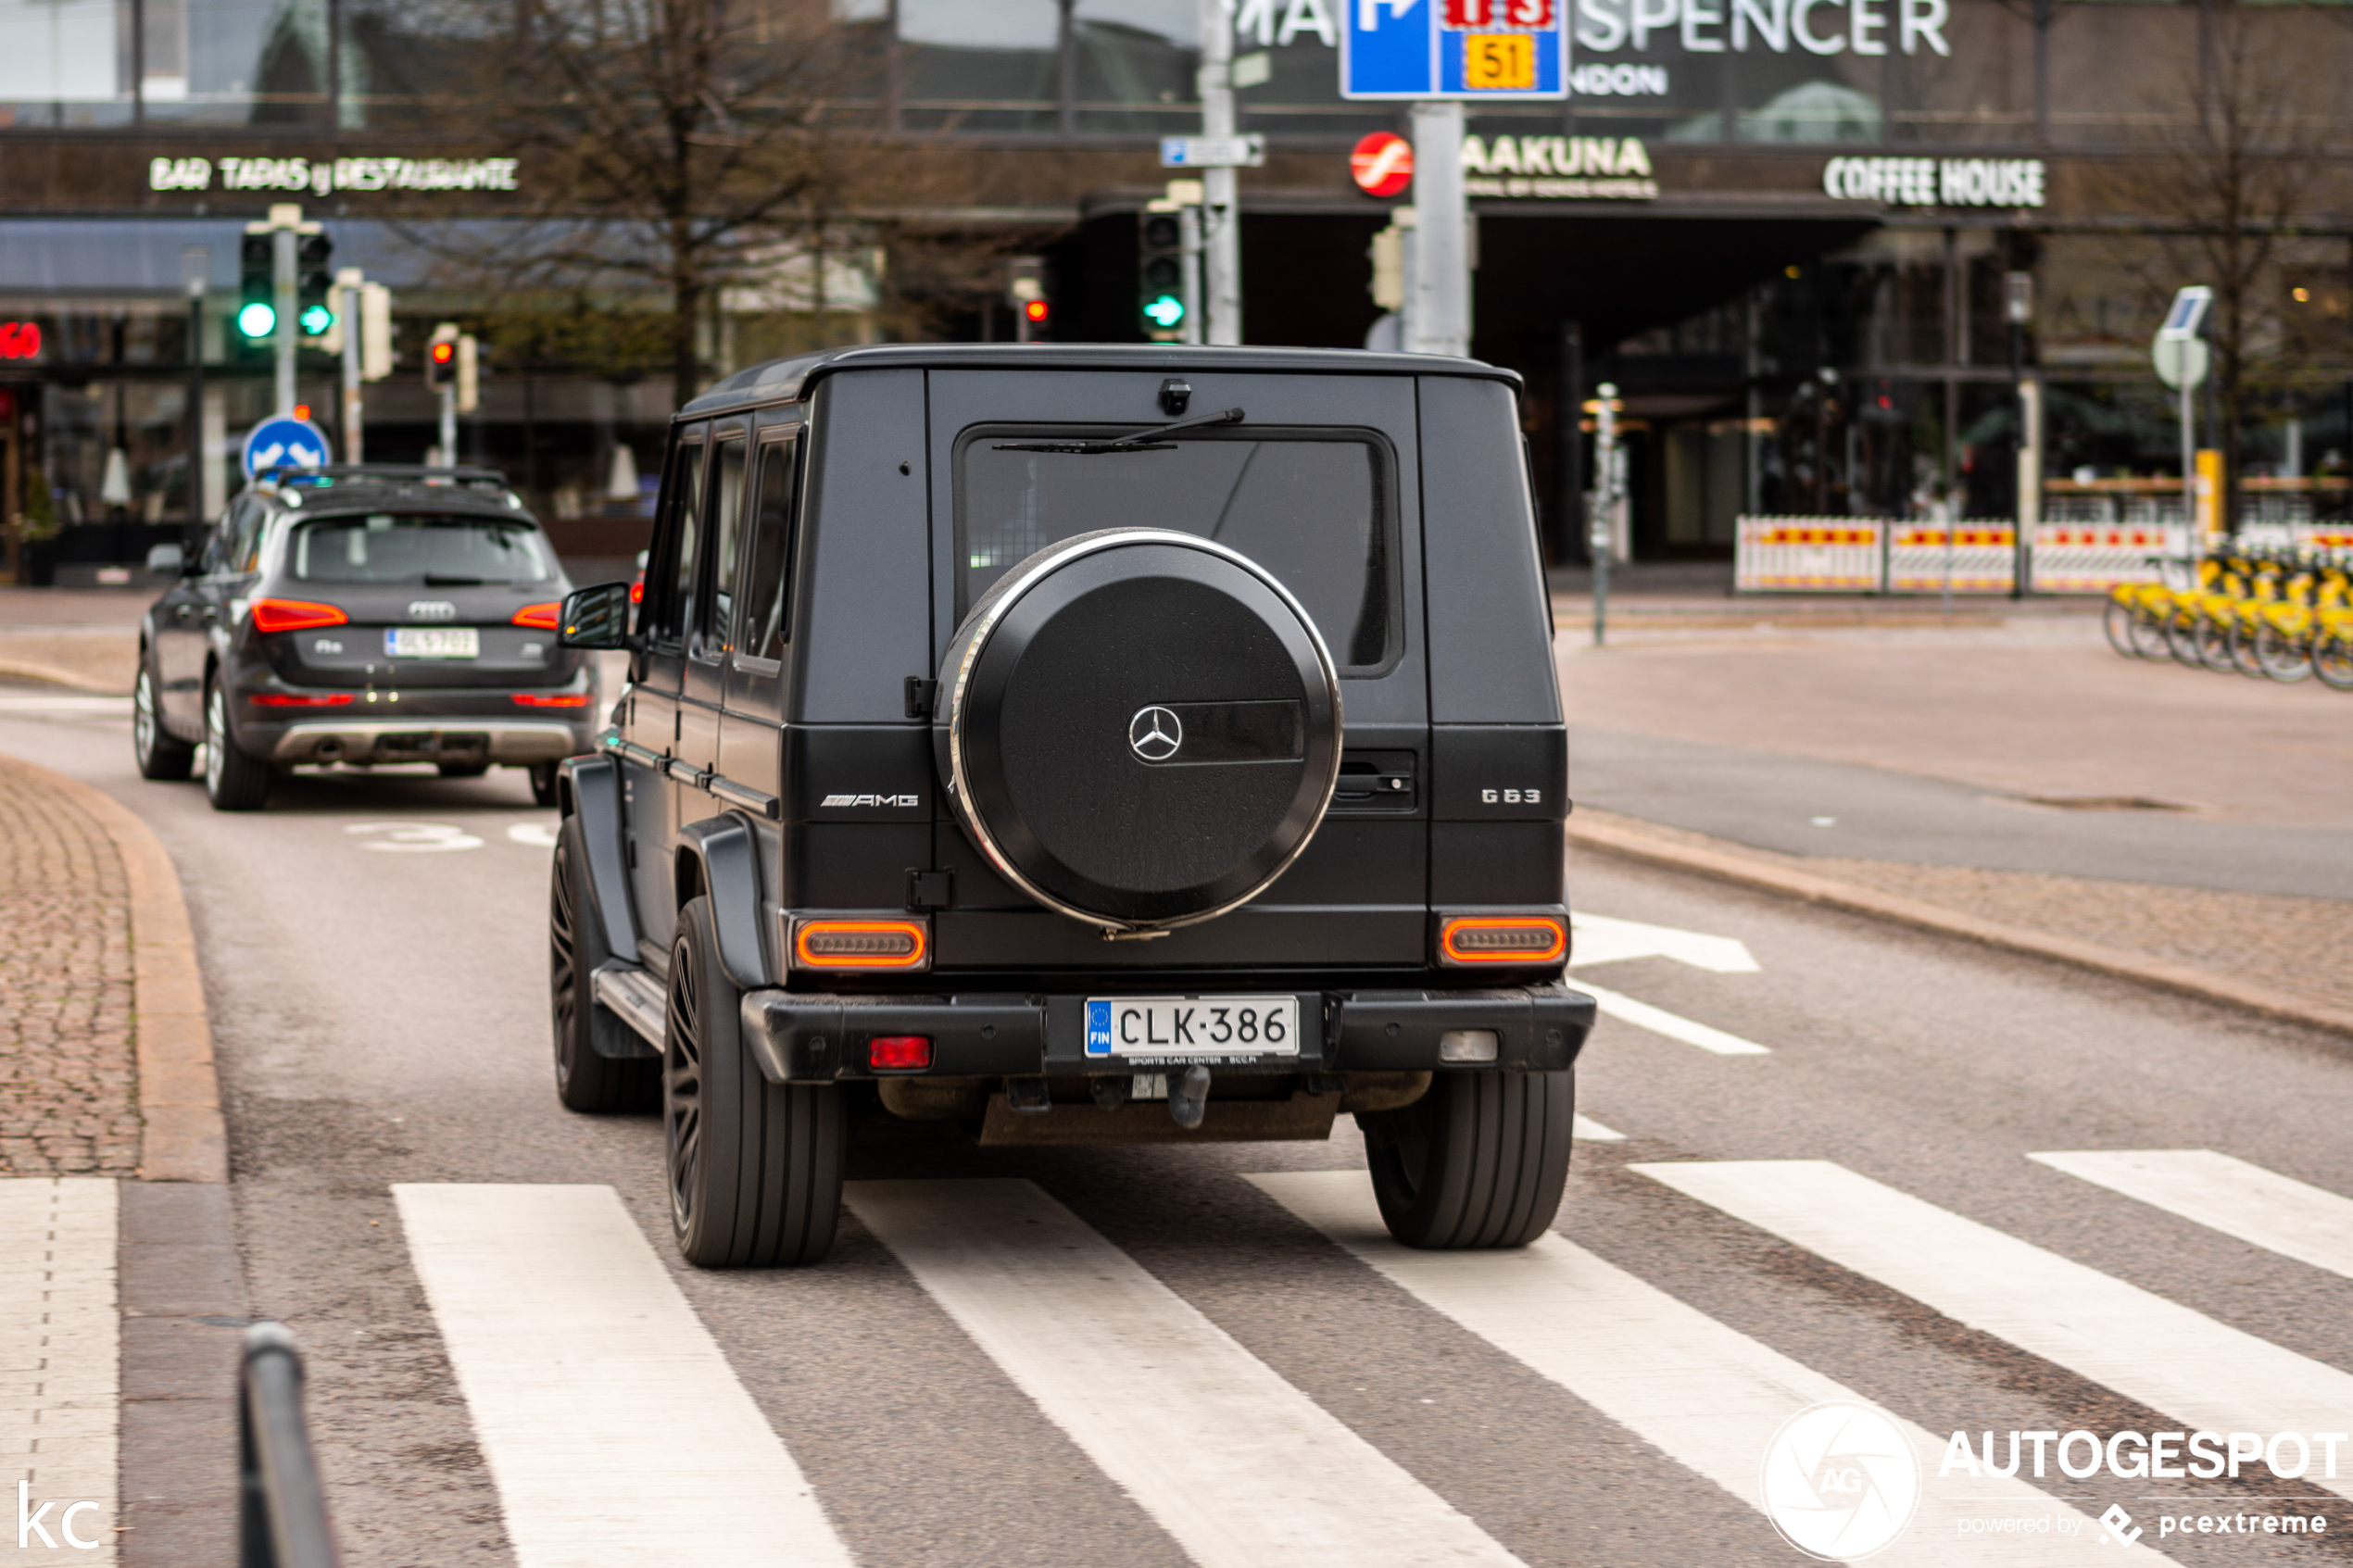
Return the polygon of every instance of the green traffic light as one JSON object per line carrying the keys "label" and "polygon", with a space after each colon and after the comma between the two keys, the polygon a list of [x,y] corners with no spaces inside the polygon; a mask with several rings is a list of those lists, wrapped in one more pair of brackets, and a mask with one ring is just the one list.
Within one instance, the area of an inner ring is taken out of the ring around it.
{"label": "green traffic light", "polygon": [[336,317],[324,305],[313,304],[301,311],[298,320],[304,333],[313,336],[323,335],[333,325]]}
{"label": "green traffic light", "polygon": [[1173,295],[1164,295],[1143,306],[1143,314],[1157,326],[1164,330],[1176,326],[1185,316],[1185,305]]}
{"label": "green traffic light", "polygon": [[277,320],[274,308],[267,304],[253,301],[242,307],[236,317],[236,325],[242,334],[252,339],[261,339],[272,335],[276,331]]}

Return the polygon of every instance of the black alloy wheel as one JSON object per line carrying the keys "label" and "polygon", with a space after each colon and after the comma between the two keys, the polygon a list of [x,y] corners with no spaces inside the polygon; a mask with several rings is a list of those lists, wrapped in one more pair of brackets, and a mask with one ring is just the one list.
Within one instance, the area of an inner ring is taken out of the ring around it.
{"label": "black alloy wheel", "polygon": [[1546,1232],[1559,1210],[1569,1163],[1575,1096],[1573,1073],[1440,1072],[1420,1101],[1397,1110],[1360,1116],[1377,1201],[1390,1233],[1405,1246],[1431,1249],[1504,1248],[1525,1246]]}
{"label": "black alloy wheel", "polygon": [[217,672],[207,684],[205,702],[206,730],[204,778],[208,802],[217,810],[236,811],[258,809],[265,804],[274,775],[269,764],[239,750],[230,732],[226,693]]}
{"label": "black alloy wheel", "polygon": [[192,776],[196,747],[171,734],[163,723],[150,655],[143,649],[133,696],[133,727],[134,757],[142,777],[155,781],[184,781]]}
{"label": "black alloy wheel", "polygon": [[701,1268],[807,1265],[821,1261],[832,1244],[838,1216],[846,1127],[843,1094],[837,1085],[774,1085],[766,1080],[741,1037],[740,992],[720,966],[710,899],[697,897],[680,913],[671,965],[661,1085],[667,1174],[675,1238],[686,1261]]}
{"label": "black alloy wheel", "polygon": [[551,1013],[559,1101],[570,1110],[591,1114],[651,1110],[661,1102],[660,1061],[651,1057],[610,1057],[595,1049],[599,1028],[620,1035],[628,1027],[608,1015],[600,1017],[593,988],[595,972],[612,957],[586,875],[585,846],[577,818],[562,822],[552,859],[549,922]]}

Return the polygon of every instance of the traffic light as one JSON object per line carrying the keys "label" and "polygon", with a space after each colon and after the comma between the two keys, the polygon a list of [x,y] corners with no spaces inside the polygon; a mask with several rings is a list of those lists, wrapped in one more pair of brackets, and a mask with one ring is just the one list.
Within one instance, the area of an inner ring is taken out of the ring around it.
{"label": "traffic light", "polygon": [[336,320],[331,296],[333,285],[332,238],[323,232],[301,236],[297,246],[297,321],[305,336],[314,338],[326,334]]}
{"label": "traffic light", "polygon": [[257,341],[272,337],[276,331],[274,236],[267,232],[245,234],[241,242],[240,305],[233,320],[237,330],[245,338]]}
{"label": "traffic light", "polygon": [[1183,226],[1177,214],[1170,211],[1147,211],[1139,225],[1139,308],[1146,336],[1164,340],[1177,336],[1187,310],[1183,296],[1184,248]]}
{"label": "traffic light", "polygon": [[436,327],[426,349],[424,377],[427,388],[437,394],[455,387],[459,334],[454,323],[442,323]]}
{"label": "traffic light", "polygon": [[1014,257],[1008,259],[1007,297],[1015,314],[1015,341],[1024,344],[1046,340],[1051,316],[1051,303],[1046,296],[1043,282],[1043,260],[1036,256]]}

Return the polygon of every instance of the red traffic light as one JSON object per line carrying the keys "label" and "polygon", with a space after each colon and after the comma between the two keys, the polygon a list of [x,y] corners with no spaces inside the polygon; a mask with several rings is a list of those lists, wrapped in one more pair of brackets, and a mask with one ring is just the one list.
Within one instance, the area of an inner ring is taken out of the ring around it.
{"label": "red traffic light", "polygon": [[1044,323],[1050,315],[1050,307],[1047,302],[1041,299],[1032,299],[1024,304],[1024,312],[1027,320],[1033,323]]}
{"label": "red traffic light", "polygon": [[430,346],[431,359],[437,365],[448,365],[455,359],[456,343],[447,340],[434,342]]}

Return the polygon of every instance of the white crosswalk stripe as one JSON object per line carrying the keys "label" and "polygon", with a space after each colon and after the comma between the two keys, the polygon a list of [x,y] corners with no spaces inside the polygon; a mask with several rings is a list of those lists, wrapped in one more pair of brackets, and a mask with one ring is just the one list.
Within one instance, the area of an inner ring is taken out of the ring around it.
{"label": "white crosswalk stripe", "polygon": [[610,1187],[596,1185],[396,1185],[393,1189],[410,1249],[498,1492],[520,1568],[642,1568],[643,1563],[790,1564],[794,1568],[848,1568],[850,1562],[797,1465]]}
{"label": "white crosswalk stripe", "polygon": [[2345,1276],[2353,1277],[2353,1200],[2214,1150],[2167,1150],[2049,1152],[2029,1154],[2028,1158],[2255,1246]]}
{"label": "white crosswalk stripe", "polygon": [[1771,1048],[1592,984],[1581,972],[1574,978],[1575,987],[1593,996],[1603,1014],[1721,1056],[1768,1055]]}
{"label": "white crosswalk stripe", "polygon": [[[1553,1233],[1517,1251],[1446,1252],[1408,1249],[1388,1237],[1367,1183],[1354,1172],[1260,1173],[1246,1178],[1418,1299],[1526,1364],[1749,1505],[1757,1507],[1759,1465],[1769,1441],[1786,1418],[1824,1400],[1862,1400],[1860,1396]],[[1875,1562],[1982,1564],[1985,1542],[1963,1537],[1959,1522],[1995,1511],[2068,1512],[2022,1480],[1955,1474],[1925,1489],[1911,1529]],[[2050,1535],[2022,1538],[2002,1560],[2010,1564],[2076,1562],[2095,1529],[2076,1537]],[[1925,1464],[1943,1450],[1944,1439],[1907,1423],[1903,1429]],[[2154,1557],[2136,1546],[2126,1556]]]}
{"label": "white crosswalk stripe", "polygon": [[[117,1265],[119,1190],[110,1178],[67,1177],[0,1179],[0,1456],[1,1511],[19,1509],[19,1535],[0,1537],[12,1564],[112,1563],[117,1544],[120,1348]],[[37,1528],[20,1527],[27,1513],[37,1515]]]}
{"label": "white crosswalk stripe", "polygon": [[1579,1113],[1572,1113],[1572,1139],[1586,1141],[1623,1141],[1626,1135]]}
{"label": "white crosswalk stripe", "polygon": [[[2155,1294],[1943,1209],[1827,1160],[1640,1163],[1629,1167],[1701,1201],[2196,1428],[2217,1432],[2341,1434],[2353,1424],[2353,1374],[2256,1337]],[[2306,1481],[2353,1498],[2353,1465],[2341,1451],[2330,1475],[2316,1450]]]}
{"label": "white crosswalk stripe", "polygon": [[1202,1568],[1403,1568],[1410,1564],[1505,1565],[1518,1561],[1460,1512],[1291,1385],[1032,1183],[1017,1180],[859,1182],[846,1186],[848,1205],[1005,1374],[1115,1482],[1127,1490]]}

